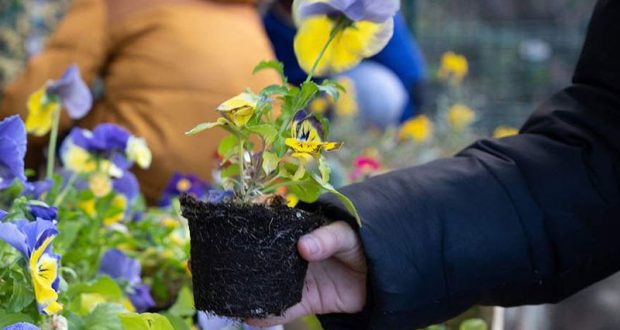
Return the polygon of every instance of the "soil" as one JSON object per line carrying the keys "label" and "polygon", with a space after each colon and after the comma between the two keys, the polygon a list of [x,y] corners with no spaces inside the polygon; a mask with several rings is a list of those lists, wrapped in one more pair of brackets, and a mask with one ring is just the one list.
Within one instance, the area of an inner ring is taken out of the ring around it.
{"label": "soil", "polygon": [[253,204],[213,204],[201,202],[190,196],[181,196],[182,214],[188,219],[191,242],[191,263],[196,309],[219,315],[238,319],[253,318],[263,318],[280,315],[288,308],[301,301],[307,264],[297,252],[296,243],[300,237],[327,222],[324,217],[282,205],[268,206]]}

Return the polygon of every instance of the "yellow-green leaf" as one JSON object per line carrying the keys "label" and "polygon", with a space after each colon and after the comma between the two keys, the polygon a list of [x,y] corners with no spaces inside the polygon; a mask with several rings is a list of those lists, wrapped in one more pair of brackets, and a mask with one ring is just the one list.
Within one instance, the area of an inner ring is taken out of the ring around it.
{"label": "yellow-green leaf", "polygon": [[274,170],[278,168],[279,158],[273,153],[265,151],[262,156],[263,158],[262,167],[266,175],[267,175],[271,174]]}

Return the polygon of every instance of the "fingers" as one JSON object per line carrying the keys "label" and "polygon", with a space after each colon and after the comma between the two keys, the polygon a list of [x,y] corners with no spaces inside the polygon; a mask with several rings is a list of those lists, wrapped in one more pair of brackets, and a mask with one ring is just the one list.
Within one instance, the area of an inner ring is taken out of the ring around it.
{"label": "fingers", "polygon": [[338,221],[327,226],[317,229],[311,233],[303,236],[298,243],[298,249],[303,258],[309,261],[321,261],[338,254],[348,254],[352,251],[357,251],[361,249],[360,241],[357,235],[349,225],[342,221]]}
{"label": "fingers", "polygon": [[244,321],[246,324],[257,327],[267,327],[289,323],[303,316],[311,314],[301,303],[297,304],[287,310],[286,310],[282,317],[276,317],[265,319],[249,319]]}

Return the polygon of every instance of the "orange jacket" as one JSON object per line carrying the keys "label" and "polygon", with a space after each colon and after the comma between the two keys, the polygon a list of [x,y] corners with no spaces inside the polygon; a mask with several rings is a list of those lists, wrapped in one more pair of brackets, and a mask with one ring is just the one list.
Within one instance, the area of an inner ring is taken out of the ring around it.
{"label": "orange jacket", "polygon": [[[200,123],[217,119],[214,109],[222,102],[249,87],[255,91],[277,80],[277,76],[268,73],[252,76],[251,70],[261,60],[274,58],[258,16],[252,4],[236,1],[170,0],[77,0],[48,42],[43,53],[32,59],[20,77],[6,89],[0,113],[0,118],[18,112],[24,120],[27,115],[26,103],[29,95],[49,79],[57,79],[69,64],[77,63],[87,83],[92,84],[97,77],[102,77],[105,95],[97,101],[88,116],[78,122],[72,122],[64,113],[61,122],[61,133],[75,125],[89,129],[99,123],[108,122],[120,124],[136,135],[145,137],[153,153],[153,163],[148,171],[135,170],[143,191],[150,203],[156,201],[173,172],[194,173],[208,180],[215,164],[214,157],[218,142],[224,131],[215,131],[194,137],[187,137],[183,133]],[[47,138],[29,140],[28,166],[40,166]]]}

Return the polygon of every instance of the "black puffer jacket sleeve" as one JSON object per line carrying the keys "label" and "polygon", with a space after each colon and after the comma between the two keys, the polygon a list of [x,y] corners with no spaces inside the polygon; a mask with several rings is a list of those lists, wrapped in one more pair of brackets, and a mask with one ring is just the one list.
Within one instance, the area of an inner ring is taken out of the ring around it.
{"label": "black puffer jacket sleeve", "polygon": [[[355,203],[364,222],[360,232],[369,266],[369,299],[365,312],[357,315],[323,315],[321,319],[326,329],[410,329],[445,320],[476,304],[511,305],[556,302],[620,270],[620,41],[620,0],[601,0],[597,5],[572,85],[554,96],[530,117],[518,136],[497,140],[480,140],[454,157],[376,177],[365,182],[343,188],[342,192]],[[324,196],[318,205],[334,218],[346,216],[333,196]]]}

